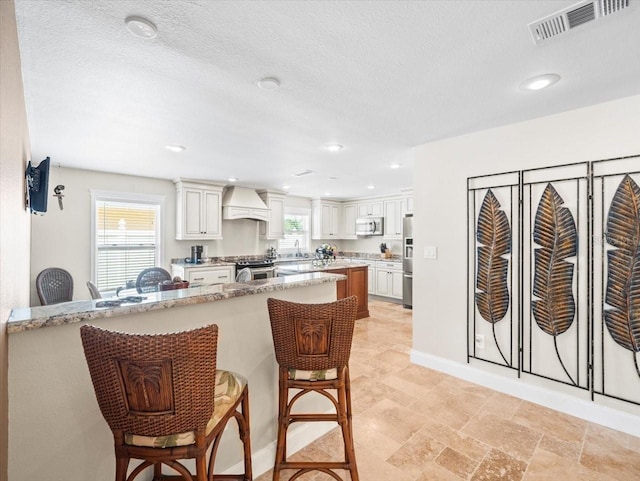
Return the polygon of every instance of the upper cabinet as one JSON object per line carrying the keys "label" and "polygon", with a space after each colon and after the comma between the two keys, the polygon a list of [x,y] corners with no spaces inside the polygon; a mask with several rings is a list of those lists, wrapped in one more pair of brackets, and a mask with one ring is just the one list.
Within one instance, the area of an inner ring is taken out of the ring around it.
{"label": "upper cabinet", "polygon": [[406,189],[402,191],[402,199],[403,203],[402,208],[403,214],[413,214],[413,189]]}
{"label": "upper cabinet", "polygon": [[265,222],[260,222],[259,230],[260,238],[266,240],[284,239],[284,213],[285,193],[283,192],[267,190],[257,191],[257,192],[260,197],[265,203],[269,209],[269,220]]}
{"label": "upper cabinet", "polygon": [[381,217],[384,215],[383,210],[383,202],[380,200],[373,201],[369,201],[363,202],[358,203],[358,217],[366,217],[368,216]]}
{"label": "upper cabinet", "polygon": [[342,239],[356,239],[356,219],[358,216],[358,205],[355,203],[346,203],[342,205]]}
{"label": "upper cabinet", "polygon": [[200,181],[174,180],[176,187],[176,240],[213,240],[222,239],[221,222],[221,204],[223,185]]}
{"label": "upper cabinet", "polygon": [[384,200],[384,237],[387,239],[402,239],[402,234],[403,216],[402,212],[403,200],[402,198],[394,198],[396,199]]}
{"label": "upper cabinet", "polygon": [[341,204],[337,202],[321,200],[312,200],[312,239],[316,240],[321,239],[337,239],[341,238],[340,226],[341,220]]}

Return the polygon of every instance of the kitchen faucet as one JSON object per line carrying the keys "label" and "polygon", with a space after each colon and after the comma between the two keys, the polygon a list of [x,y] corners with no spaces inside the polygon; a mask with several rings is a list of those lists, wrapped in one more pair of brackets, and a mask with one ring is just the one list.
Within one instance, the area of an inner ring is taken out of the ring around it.
{"label": "kitchen faucet", "polygon": [[301,254],[299,244],[299,239],[296,239],[295,242],[294,246],[295,246],[297,250],[296,249],[295,257],[301,257]]}

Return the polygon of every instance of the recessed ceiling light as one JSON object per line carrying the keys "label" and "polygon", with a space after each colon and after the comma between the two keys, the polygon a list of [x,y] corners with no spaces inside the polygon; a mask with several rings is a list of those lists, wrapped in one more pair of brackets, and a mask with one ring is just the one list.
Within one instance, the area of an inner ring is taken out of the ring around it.
{"label": "recessed ceiling light", "polygon": [[258,85],[261,89],[266,90],[276,90],[280,85],[280,80],[274,77],[265,77],[258,81]]}
{"label": "recessed ceiling light", "polygon": [[231,182],[236,182],[240,179],[234,177],[230,177],[229,179],[228,177],[228,181]]}
{"label": "recessed ceiling light", "polygon": [[560,76],[556,74],[545,74],[528,79],[521,83],[519,88],[522,90],[531,90],[533,91],[542,89],[552,85],[556,83],[560,80]]}
{"label": "recessed ceiling light", "polygon": [[166,145],[165,148],[173,152],[181,152],[187,149],[185,148],[187,147],[180,145],[176,144],[172,144],[170,145]]}
{"label": "recessed ceiling light", "polygon": [[288,185],[283,185],[282,188],[286,190],[290,189],[290,186]]}
{"label": "recessed ceiling light", "polygon": [[327,196],[331,196],[331,193],[329,192],[325,192],[325,194],[323,195]]}
{"label": "recessed ceiling light", "polygon": [[150,21],[142,17],[130,16],[125,19],[125,23],[128,30],[133,34],[139,37],[147,39],[151,39],[157,37],[157,27]]}
{"label": "recessed ceiling light", "polygon": [[392,163],[390,166],[391,169],[396,169],[400,168],[401,164],[397,163]]}
{"label": "recessed ceiling light", "polygon": [[367,186],[368,189],[375,189],[375,185],[370,184],[370,185]]}
{"label": "recessed ceiling light", "polygon": [[343,145],[339,144],[329,144],[325,146],[325,149],[331,152],[336,152],[341,151],[344,147]]}

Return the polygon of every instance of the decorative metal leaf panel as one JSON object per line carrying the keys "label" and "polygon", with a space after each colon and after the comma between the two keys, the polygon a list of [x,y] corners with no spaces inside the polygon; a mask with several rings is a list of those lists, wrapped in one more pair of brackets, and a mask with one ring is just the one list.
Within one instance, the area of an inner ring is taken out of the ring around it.
{"label": "decorative metal leaf panel", "polygon": [[640,189],[636,183],[629,175],[625,175],[617,189],[612,201],[607,218],[606,231],[606,241],[617,249],[607,251],[607,284],[605,302],[613,309],[605,309],[604,318],[609,333],[617,344],[632,352],[636,371],[640,374],[635,354],[640,351]]}
{"label": "decorative metal leaf panel", "polygon": [[567,331],[573,323],[576,309],[573,290],[574,265],[564,259],[575,256],[577,251],[577,232],[575,222],[570,210],[563,206],[564,201],[552,184],[548,183],[543,193],[536,212],[533,234],[534,241],[542,247],[535,249],[535,270],[533,288],[533,295],[538,299],[532,300],[532,309],[535,321],[542,331],[553,337],[556,353],[564,371],[574,385],[576,383],[567,371],[559,353],[557,345],[557,336]]}
{"label": "decorative metal leaf panel", "polygon": [[508,219],[490,188],[485,196],[479,212],[477,226],[477,240],[480,245],[477,247],[478,263],[476,277],[476,283],[477,291],[475,295],[476,304],[482,318],[493,324],[503,319],[509,307],[509,292],[507,279],[508,265],[508,259],[501,257],[511,252],[511,232]]}

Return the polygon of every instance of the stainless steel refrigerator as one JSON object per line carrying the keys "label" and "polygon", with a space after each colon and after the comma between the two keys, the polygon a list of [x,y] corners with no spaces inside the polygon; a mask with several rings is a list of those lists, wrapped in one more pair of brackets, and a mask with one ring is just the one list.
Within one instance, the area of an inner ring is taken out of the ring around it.
{"label": "stainless steel refrigerator", "polygon": [[413,214],[406,214],[403,220],[403,302],[403,306],[408,309],[412,309],[412,299],[413,253]]}

